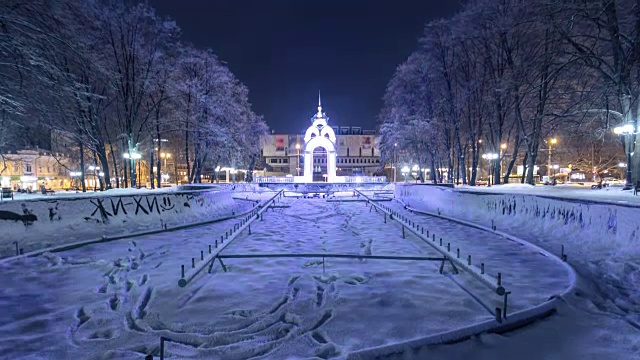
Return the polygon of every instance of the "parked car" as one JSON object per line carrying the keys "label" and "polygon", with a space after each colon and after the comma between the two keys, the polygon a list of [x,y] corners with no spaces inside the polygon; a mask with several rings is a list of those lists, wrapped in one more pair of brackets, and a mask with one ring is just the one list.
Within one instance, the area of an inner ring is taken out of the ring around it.
{"label": "parked car", "polygon": [[623,186],[624,184],[625,183],[621,180],[616,178],[610,177],[604,178],[603,183],[603,184],[608,187],[613,186]]}
{"label": "parked car", "polygon": [[13,199],[13,192],[11,188],[9,187],[4,187],[3,189],[2,187],[0,194],[0,198],[4,199],[7,198]]}

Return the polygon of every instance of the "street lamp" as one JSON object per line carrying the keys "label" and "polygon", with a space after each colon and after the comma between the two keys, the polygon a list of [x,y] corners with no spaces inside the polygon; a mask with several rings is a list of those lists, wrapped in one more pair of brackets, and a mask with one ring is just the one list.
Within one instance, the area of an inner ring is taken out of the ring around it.
{"label": "street lamp", "polygon": [[165,178],[164,174],[161,174],[161,179],[164,180],[164,183],[167,183],[169,176],[168,177],[169,172],[167,168],[167,159],[171,158],[171,154],[169,153],[164,153],[164,152],[160,154],[160,157],[164,160],[164,164],[163,165],[165,169],[166,173],[167,176]]}
{"label": "street lamp", "polygon": [[556,145],[557,143],[557,139],[555,138],[550,138],[548,142],[549,146],[548,151],[548,166],[547,170],[548,174],[546,175],[550,176],[551,164],[551,155],[552,145]]}
{"label": "street lamp", "polygon": [[394,143],[393,154],[392,164],[393,176],[393,181],[394,183],[397,181],[396,176],[396,164],[397,158],[396,160],[397,147],[397,143]]}
{"label": "street lamp", "polygon": [[410,171],[408,166],[404,166],[401,170],[401,171],[403,175],[405,183],[407,180],[407,175],[409,172]]}
{"label": "street lamp", "polygon": [[[82,176],[82,172],[77,171],[72,171],[71,173],[70,171],[70,176],[72,179],[72,187],[74,186],[75,180],[74,178],[77,178]],[[76,191],[77,193],[77,190]]]}
{"label": "street lamp", "polygon": [[[135,152],[128,153],[124,153],[123,155],[125,159],[130,159],[133,169],[135,170],[135,161],[141,159],[141,154],[134,151]],[[137,184],[138,183],[137,178],[139,170],[136,173],[136,178],[134,179],[134,183]]]}
{"label": "street lamp", "polygon": [[624,185],[623,190],[629,190],[633,188],[631,176],[631,155],[632,157],[631,148],[631,135],[636,133],[635,125],[629,123],[624,125],[613,128],[616,135],[625,135],[625,150],[627,158],[627,163],[626,180]]}
{"label": "street lamp", "polygon": [[165,169],[167,165],[166,163],[167,159],[171,157],[171,154],[169,153],[161,153],[160,156],[164,161],[164,165]]}
{"label": "street lamp", "polygon": [[94,192],[98,191],[97,190],[96,188],[97,186],[97,180],[98,172],[100,169],[100,167],[96,166],[89,166],[89,170],[93,171],[94,173]]}
{"label": "street lamp", "polygon": [[301,145],[298,143],[296,143],[295,147],[297,151],[297,163],[296,161],[297,169],[296,167],[297,172],[297,176],[300,176],[300,151]]}
{"label": "street lamp", "polygon": [[[508,144],[504,143],[500,145],[500,169],[502,172],[503,168],[503,164],[502,164],[505,151],[507,149],[507,145]],[[505,180],[506,178],[506,170],[505,172]],[[501,175],[500,173],[499,175]]]}
{"label": "street lamp", "polygon": [[420,169],[418,165],[414,165],[412,168],[412,176],[414,172],[415,174],[416,172],[416,180],[415,178],[416,182],[417,184],[418,178],[417,178],[419,171],[420,173]]}
{"label": "street lamp", "polygon": [[488,172],[488,187],[492,186],[491,185],[492,170],[493,166],[493,162],[497,159],[499,159],[500,155],[495,153],[487,153],[482,155],[482,158],[488,161],[489,165]]}

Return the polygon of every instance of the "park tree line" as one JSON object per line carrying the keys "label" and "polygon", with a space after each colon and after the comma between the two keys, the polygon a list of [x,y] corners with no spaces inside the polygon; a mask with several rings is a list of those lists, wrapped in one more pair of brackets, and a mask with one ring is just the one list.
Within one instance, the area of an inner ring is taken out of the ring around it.
{"label": "park tree line", "polygon": [[387,88],[380,117],[381,151],[388,162],[416,164],[431,171],[421,173],[436,182],[457,182],[475,185],[479,175],[476,169],[485,163],[481,154],[499,154],[500,158],[492,162],[494,183],[508,182],[514,166],[523,165],[525,170],[519,181],[535,184],[534,165],[545,163],[550,138],[558,138],[557,149],[562,149],[574,166],[599,172],[618,165],[618,158],[624,159],[625,150],[630,156],[633,182],[640,180],[640,153],[635,150],[638,135],[617,136],[613,134],[613,127],[630,123],[636,130],[640,107],[640,2],[635,0],[476,0],[469,2],[453,17],[427,23],[417,49],[398,67]]}
{"label": "park tree line", "polygon": [[252,111],[248,98],[248,90],[210,49],[200,49],[180,39],[180,28],[175,22],[161,17],[146,2],[119,0],[7,0],[0,3],[0,156],[35,134],[60,134],[68,143],[68,153],[76,159],[81,170],[95,163],[104,173],[103,184],[107,189],[113,184],[118,187],[136,186],[137,172],[134,159],[124,159],[124,154],[140,154],[142,162],[160,185],[163,162],[159,154],[170,151],[178,162],[186,165],[187,182],[200,182],[204,171],[219,166],[252,167],[259,152],[259,137],[268,130],[263,120]]}

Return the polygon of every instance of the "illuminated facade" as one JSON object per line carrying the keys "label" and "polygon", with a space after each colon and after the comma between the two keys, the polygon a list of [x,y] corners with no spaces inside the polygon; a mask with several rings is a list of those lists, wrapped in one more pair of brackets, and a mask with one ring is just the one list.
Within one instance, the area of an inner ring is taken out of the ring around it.
{"label": "illuminated facade", "polygon": [[13,153],[5,154],[3,159],[0,163],[0,186],[34,191],[38,191],[39,187],[44,184],[46,188],[59,189],[71,187],[72,180],[69,175],[66,167],[70,163],[69,159],[59,154],[54,154],[48,151],[39,149],[37,150],[20,150]]}
{"label": "illuminated facade", "polygon": [[254,174],[258,176],[300,176],[303,182],[332,181],[328,178],[348,176],[366,176],[383,175],[383,166],[380,162],[379,139],[374,130],[364,130],[360,127],[342,126],[328,126],[328,117],[323,113],[319,102],[318,111],[311,119],[312,124],[304,134],[271,134],[261,137],[261,160]]}
{"label": "illuminated facade", "polygon": [[333,182],[336,176],[336,137],[333,129],[327,123],[328,119],[322,111],[321,100],[319,95],[318,104],[318,112],[312,120],[312,124],[306,131],[304,139],[305,143],[304,150],[304,173],[303,171],[304,182],[312,182],[314,179],[313,175],[314,171],[313,164],[314,156],[314,152],[318,147],[325,151],[323,158],[326,159],[326,181]]}

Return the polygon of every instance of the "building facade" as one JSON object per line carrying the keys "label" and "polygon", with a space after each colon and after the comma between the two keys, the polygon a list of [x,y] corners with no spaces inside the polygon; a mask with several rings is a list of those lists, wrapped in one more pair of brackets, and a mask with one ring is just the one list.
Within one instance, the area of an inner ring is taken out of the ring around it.
{"label": "building facade", "polygon": [[[363,130],[359,127],[332,126],[336,136],[336,176],[372,176],[382,174],[384,164],[380,163],[380,151],[377,145],[379,139],[374,130]],[[256,169],[259,176],[301,176],[304,170],[304,162],[303,151],[305,142],[303,134],[272,134],[261,137],[261,157],[260,166]],[[318,148],[314,153],[313,161],[314,181],[322,181],[322,175],[327,174],[327,158],[324,149]]]}
{"label": "building facade", "polygon": [[9,187],[15,190],[20,189],[35,191],[42,185],[49,189],[60,189],[72,187],[72,179],[69,174],[68,168],[70,160],[62,154],[53,153],[49,151],[38,149],[31,150],[20,150],[8,153],[3,155],[3,159],[0,165],[0,183],[1,187]]}

